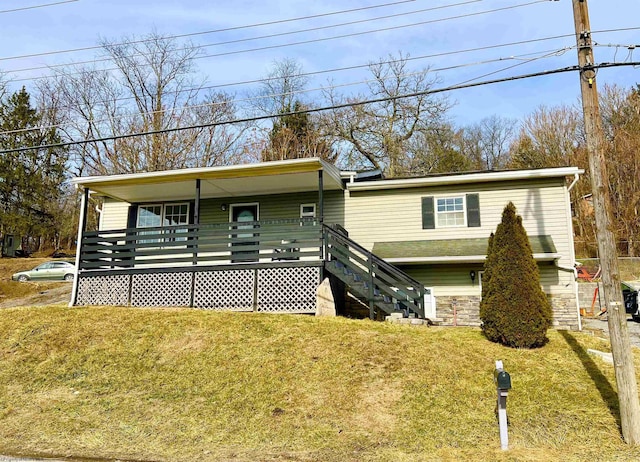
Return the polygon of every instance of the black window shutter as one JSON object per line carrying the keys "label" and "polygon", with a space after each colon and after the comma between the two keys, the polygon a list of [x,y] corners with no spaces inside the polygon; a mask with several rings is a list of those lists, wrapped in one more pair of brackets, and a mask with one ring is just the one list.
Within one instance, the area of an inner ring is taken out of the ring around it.
{"label": "black window shutter", "polygon": [[467,221],[468,227],[481,227],[480,217],[480,213],[479,194],[467,194],[466,197],[467,217]]}
{"label": "black window shutter", "polygon": [[422,197],[422,229],[434,229],[435,227],[434,202],[434,198],[431,196],[426,197]]}

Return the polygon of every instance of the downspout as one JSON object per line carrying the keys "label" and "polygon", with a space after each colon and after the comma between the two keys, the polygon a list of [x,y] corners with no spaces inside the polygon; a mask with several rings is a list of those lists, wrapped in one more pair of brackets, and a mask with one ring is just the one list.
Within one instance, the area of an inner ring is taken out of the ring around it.
{"label": "downspout", "polygon": [[573,181],[567,189],[567,192],[570,192],[577,182],[578,182],[579,178],[579,173],[575,173],[574,175],[574,179]]}
{"label": "downspout", "polygon": [[103,214],[103,209],[102,209],[96,205],[95,208],[95,210],[98,215],[98,229],[103,229],[103,223],[102,221],[103,217],[102,212]]}
{"label": "downspout", "polygon": [[76,248],[75,269],[73,281],[71,298],[69,303],[69,307],[75,306],[77,299],[78,282],[79,276],[80,259],[82,248],[82,243],[85,230],[89,195],[89,188],[84,188],[81,198],[80,214],[79,218],[77,239]]}

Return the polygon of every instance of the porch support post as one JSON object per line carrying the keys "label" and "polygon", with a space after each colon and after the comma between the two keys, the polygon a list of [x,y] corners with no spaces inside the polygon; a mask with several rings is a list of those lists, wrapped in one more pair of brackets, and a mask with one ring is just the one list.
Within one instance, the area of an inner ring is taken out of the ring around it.
{"label": "porch support post", "polygon": [[194,213],[194,224],[199,225],[199,217],[200,205],[201,185],[201,181],[200,179],[196,179],[196,190],[195,194]]}
{"label": "porch support post", "polygon": [[[323,181],[323,171],[321,168],[318,172],[318,192],[319,196],[318,203],[318,221],[320,228],[320,257],[323,262],[327,257],[325,254],[325,234],[323,229],[324,213],[324,204]],[[321,279],[324,279],[324,274],[321,274]]]}
{"label": "porch support post", "polygon": [[[199,223],[201,187],[201,180],[196,178],[195,189],[194,211],[193,224],[193,230],[195,231],[195,235],[193,238],[193,244],[192,265],[197,265],[198,253],[198,247]],[[191,274],[191,284],[190,307],[194,307],[194,303],[196,287],[196,271],[194,270]]]}
{"label": "porch support post", "polygon": [[198,244],[197,243],[199,231],[199,226],[200,222],[199,220],[200,206],[201,184],[201,179],[196,179],[195,189],[195,193],[193,227],[196,235],[193,239],[194,242],[193,247],[193,251],[192,264],[197,265]]}
{"label": "porch support post", "polygon": [[322,226],[324,219],[324,205],[323,182],[323,170],[319,170],[318,182],[319,186],[318,185],[319,193],[319,209],[318,213],[319,217],[319,222]]}
{"label": "porch support post", "polygon": [[78,279],[81,258],[82,244],[85,230],[86,230],[87,213],[89,200],[89,188],[84,188],[81,198],[81,201],[76,248],[75,268],[76,267],[73,281],[71,298],[69,304],[70,307],[75,306],[77,301]]}

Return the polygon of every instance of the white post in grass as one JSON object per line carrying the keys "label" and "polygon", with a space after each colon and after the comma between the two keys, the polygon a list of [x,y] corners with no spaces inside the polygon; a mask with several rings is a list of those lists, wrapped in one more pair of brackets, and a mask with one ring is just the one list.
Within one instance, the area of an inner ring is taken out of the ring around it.
{"label": "white post in grass", "polygon": [[502,450],[508,450],[508,434],[507,427],[508,423],[506,407],[508,391],[511,387],[511,381],[509,373],[503,370],[503,364],[501,360],[497,360],[495,364],[494,381],[496,383],[497,397],[497,407],[496,407],[499,424],[501,447]]}

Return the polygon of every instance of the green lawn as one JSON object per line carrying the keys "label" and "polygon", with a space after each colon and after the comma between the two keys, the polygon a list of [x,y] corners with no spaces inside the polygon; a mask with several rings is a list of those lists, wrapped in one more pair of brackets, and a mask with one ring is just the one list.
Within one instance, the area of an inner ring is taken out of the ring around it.
{"label": "green lawn", "polygon": [[[287,315],[220,313],[193,310],[47,307],[0,310],[0,454],[63,455],[141,460],[192,461],[284,461],[562,460],[640,460],[640,450],[628,448],[621,440],[617,422],[618,414],[612,367],[586,355],[586,348],[608,349],[605,341],[579,333],[550,332],[549,345],[533,351],[508,349],[484,340],[479,330],[467,328],[425,328],[355,320]],[[502,359],[514,385],[508,399],[510,452],[500,451],[492,370],[496,359]]]}

